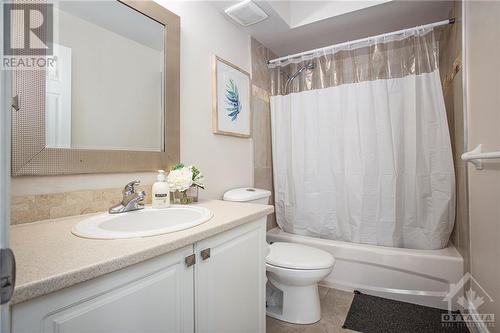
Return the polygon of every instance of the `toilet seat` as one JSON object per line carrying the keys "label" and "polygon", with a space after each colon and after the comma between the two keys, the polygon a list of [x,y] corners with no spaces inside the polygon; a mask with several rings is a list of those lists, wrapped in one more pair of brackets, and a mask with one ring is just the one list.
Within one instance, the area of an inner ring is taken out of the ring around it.
{"label": "toilet seat", "polygon": [[335,260],[331,254],[325,251],[315,248],[299,244],[280,242],[276,242],[270,245],[270,250],[266,258],[266,263],[270,265],[287,269],[302,270],[317,270],[328,269],[334,266]]}

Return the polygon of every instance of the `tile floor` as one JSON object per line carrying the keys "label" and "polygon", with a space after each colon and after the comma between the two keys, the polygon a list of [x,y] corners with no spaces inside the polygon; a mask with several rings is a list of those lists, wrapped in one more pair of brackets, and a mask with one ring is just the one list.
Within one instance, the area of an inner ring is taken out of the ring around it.
{"label": "tile floor", "polygon": [[349,310],[353,297],[353,293],[323,287],[319,287],[320,298],[321,302],[322,317],[320,321],[314,324],[308,325],[297,325],[284,322],[268,317],[266,323],[267,333],[341,333],[356,332],[341,328]]}

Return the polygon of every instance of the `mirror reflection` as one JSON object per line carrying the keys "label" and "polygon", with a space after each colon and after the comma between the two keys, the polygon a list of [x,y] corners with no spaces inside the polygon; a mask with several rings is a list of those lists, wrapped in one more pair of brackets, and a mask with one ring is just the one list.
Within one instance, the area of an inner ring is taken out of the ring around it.
{"label": "mirror reflection", "polygon": [[51,148],[91,149],[97,150],[164,151],[165,108],[164,93],[164,40],[165,26],[117,1],[62,1],[54,6],[54,44],[55,66],[46,72],[45,124],[46,146]]}

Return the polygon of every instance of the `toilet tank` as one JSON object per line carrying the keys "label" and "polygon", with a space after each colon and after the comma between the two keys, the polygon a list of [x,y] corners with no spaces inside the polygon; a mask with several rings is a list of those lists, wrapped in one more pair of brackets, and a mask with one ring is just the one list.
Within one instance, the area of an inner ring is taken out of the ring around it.
{"label": "toilet tank", "polygon": [[233,189],[228,191],[224,193],[223,200],[227,201],[252,203],[259,204],[265,204],[265,205],[269,204],[269,197],[271,196],[271,192],[267,190],[262,189],[250,188],[239,188]]}

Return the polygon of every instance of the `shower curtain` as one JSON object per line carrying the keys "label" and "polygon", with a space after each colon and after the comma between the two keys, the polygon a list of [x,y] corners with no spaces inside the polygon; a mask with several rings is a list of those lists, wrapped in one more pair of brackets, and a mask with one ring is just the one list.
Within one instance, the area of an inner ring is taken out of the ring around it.
{"label": "shower curtain", "polygon": [[270,66],[272,81],[271,114],[276,217],[280,227],[287,232],[352,242],[386,246],[422,249],[438,249],[446,246],[454,224],[455,200],[454,171],[451,146],[438,66],[438,46],[432,29],[419,28],[406,33],[326,51]]}

